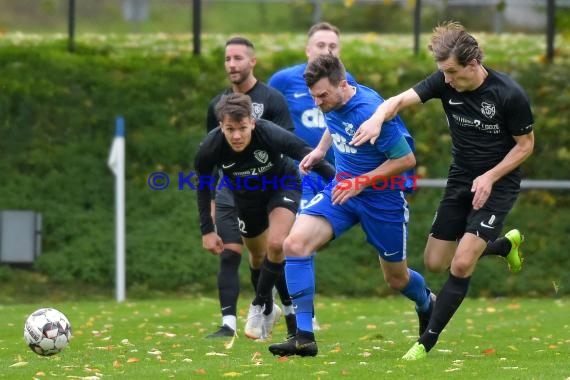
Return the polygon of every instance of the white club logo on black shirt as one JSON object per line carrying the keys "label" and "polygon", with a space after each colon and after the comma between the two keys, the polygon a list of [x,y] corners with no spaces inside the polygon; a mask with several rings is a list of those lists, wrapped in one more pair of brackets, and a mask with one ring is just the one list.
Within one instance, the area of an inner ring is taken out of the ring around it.
{"label": "white club logo on black shirt", "polygon": [[482,101],[481,107],[481,111],[483,115],[490,119],[492,119],[494,116],[496,111],[495,110],[495,105],[491,103],[483,102]]}

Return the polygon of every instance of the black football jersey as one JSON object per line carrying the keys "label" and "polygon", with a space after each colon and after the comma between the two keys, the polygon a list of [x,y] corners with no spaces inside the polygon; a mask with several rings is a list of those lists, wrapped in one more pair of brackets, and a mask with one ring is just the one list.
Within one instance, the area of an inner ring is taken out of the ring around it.
{"label": "black football jersey", "polygon": [[442,72],[438,71],[419,83],[413,88],[423,103],[433,98],[437,98],[441,100],[446,116],[452,139],[452,155],[455,163],[461,167],[478,174],[485,172],[498,164],[515,145],[515,141],[512,136],[518,136],[530,133],[533,129],[533,118],[528,97],[522,88],[509,75],[486,68],[488,75],[481,86],[474,91],[458,92],[446,83]]}
{"label": "black football jersey", "polygon": [[[252,116],[256,119],[265,119],[271,121],[281,127],[290,131],[294,131],[294,125],[290,115],[287,103],[283,95],[274,88],[270,87],[258,80],[254,86],[246,94],[252,99]],[[208,132],[219,126],[219,124],[214,111],[215,107],[222,95],[229,94],[233,92],[230,87],[212,99],[208,107],[207,118],[207,128]]]}
{"label": "black football jersey", "polygon": [[[301,182],[297,167],[287,156],[299,161],[313,149],[301,139],[292,133],[267,120],[261,119],[256,121],[256,126],[252,133],[250,144],[241,152],[235,152],[227,142],[220,128],[212,130],[202,142],[195,157],[195,172],[198,179],[197,194],[202,234],[214,231],[214,227],[210,212],[211,186],[229,188],[233,193],[235,202],[239,203],[240,199],[249,200],[264,199],[261,193],[285,186],[291,186],[292,181],[300,191]],[[324,160],[314,166],[313,170],[322,176],[328,182],[335,174],[334,167]],[[214,167],[219,167],[223,176],[220,183],[212,185],[210,175]],[[247,184],[243,181],[247,177]],[[281,181],[286,179],[286,183]]]}

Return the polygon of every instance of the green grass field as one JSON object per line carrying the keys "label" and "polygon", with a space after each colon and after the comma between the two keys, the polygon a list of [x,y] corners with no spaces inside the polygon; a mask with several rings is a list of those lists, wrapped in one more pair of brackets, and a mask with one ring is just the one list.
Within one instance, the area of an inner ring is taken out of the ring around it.
{"label": "green grass field", "polygon": [[[216,299],[208,298],[131,301],[120,304],[113,302],[81,302],[50,304],[23,304],[0,306],[1,323],[0,348],[1,356],[0,379],[39,379],[60,378],[83,379],[119,378],[123,379],[194,378],[225,378],[230,377],[288,379],[350,379],[368,377],[387,379],[433,379],[446,378],[469,379],[570,379],[570,308],[568,299],[467,299],[459,310],[426,360],[418,362],[403,362],[399,360],[416,338],[417,320],[411,304],[401,297],[366,299],[340,299],[318,298],[317,315],[323,329],[317,333],[320,354],[315,358],[299,358],[277,359],[267,351],[268,342],[253,342],[241,335],[247,308],[247,297],[242,297],[240,304],[239,336],[234,340],[206,340],[202,337],[215,329],[219,321]],[[22,337],[24,321],[29,313],[42,306],[56,307],[65,313],[72,323],[74,337],[63,353],[50,357],[40,357],[27,348]],[[282,321],[275,330],[273,341],[280,341],[286,333]]]}

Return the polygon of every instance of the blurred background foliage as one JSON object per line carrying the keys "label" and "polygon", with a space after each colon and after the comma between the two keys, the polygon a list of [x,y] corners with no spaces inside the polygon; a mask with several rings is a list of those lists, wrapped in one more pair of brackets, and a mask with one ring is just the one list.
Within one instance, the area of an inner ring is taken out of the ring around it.
{"label": "blurred background foliage", "polygon": [[[324,19],[342,27],[343,32],[410,33],[413,29],[416,0],[201,0],[202,29],[205,33],[266,32],[278,33],[287,32],[303,33],[317,20]],[[82,33],[123,33],[130,32],[153,33],[183,33],[192,31],[192,0],[112,0],[80,1],[74,0],[77,19],[77,32]],[[460,20],[471,30],[494,32],[543,32],[546,19],[546,0],[422,0],[421,18],[423,32],[429,32],[437,21],[451,19]],[[66,32],[67,12],[71,0],[0,0],[0,28],[5,32],[19,31],[29,33]],[[559,32],[570,31],[570,0],[556,0],[557,7],[556,20]]]}
{"label": "blurred background foliage", "polygon": [[[6,32],[0,39],[0,174],[0,210],[32,209],[43,214],[43,252],[30,271],[0,265],[0,280],[3,284],[0,300],[22,302],[22,297],[64,294],[81,297],[112,293],[114,286],[114,180],[106,164],[117,114],[125,116],[127,135],[127,276],[129,297],[143,297],[162,292],[215,295],[218,260],[201,248],[194,191],[177,189],[178,172],[191,173],[194,153],[205,132],[204,122],[208,101],[227,84],[223,67],[223,43],[231,33],[206,33],[203,39],[204,53],[198,57],[191,54],[190,34],[78,35],[76,53],[68,53],[65,35]],[[570,95],[566,89],[570,74],[570,50],[563,35],[553,64],[544,63],[544,36],[538,35],[476,33],[485,49],[487,65],[510,73],[529,92],[536,121],[536,147],[534,156],[523,166],[528,179],[568,179],[570,168],[570,134],[568,130]],[[519,227],[526,235],[527,267],[517,276],[509,275],[503,262],[495,258],[483,258],[472,282],[471,296],[502,296],[507,295],[554,296],[570,294],[565,238],[570,231],[570,196],[567,191],[525,190],[504,228]],[[343,61],[359,82],[374,88],[387,97],[411,86],[436,68],[425,49],[428,34],[422,35],[422,52],[417,56],[412,55],[412,37],[406,34],[343,33]],[[354,229],[317,255],[318,291],[325,294],[362,295],[391,293],[381,278],[375,252],[366,244],[359,228]],[[426,178],[445,177],[450,158],[450,140],[441,106],[433,100],[424,106],[413,108],[402,114],[416,140],[419,171]],[[255,43],[258,53],[257,76],[264,81],[278,68],[303,61],[304,33],[257,33],[249,30],[243,33]],[[423,188],[410,198],[411,218],[408,253],[410,266],[423,271],[422,255],[427,233],[442,190]],[[147,184],[148,176],[157,170],[169,174],[172,184],[164,191],[152,191]],[[438,289],[447,276],[426,274],[431,286]],[[242,271],[242,289],[251,289],[245,267]],[[60,2],[44,1],[46,7]]]}

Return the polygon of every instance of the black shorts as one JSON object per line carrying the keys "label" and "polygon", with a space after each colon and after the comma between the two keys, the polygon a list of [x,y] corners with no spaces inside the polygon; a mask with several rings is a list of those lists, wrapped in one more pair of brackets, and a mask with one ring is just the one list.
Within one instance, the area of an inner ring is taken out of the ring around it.
{"label": "black shorts", "polygon": [[265,193],[261,193],[253,199],[247,198],[235,198],[236,205],[238,210],[239,226],[240,233],[243,237],[252,238],[258,236],[268,228],[269,224],[269,213],[274,209],[278,207],[282,207],[290,210],[293,214],[297,213],[300,204],[301,196],[301,190],[279,189],[274,191],[268,191]]}
{"label": "black shorts", "polygon": [[466,232],[474,234],[487,241],[494,241],[501,233],[505,218],[512,208],[520,191],[520,172],[514,172],[502,178],[494,184],[490,196],[481,210],[473,210],[472,203],[474,194],[471,190],[473,181],[477,176],[452,164],[450,168],[446,188],[433,222],[431,232],[434,238],[447,241],[458,241]]}
{"label": "black shorts", "polygon": [[232,243],[243,244],[242,238],[239,230],[238,213],[235,205],[229,205],[225,203],[216,202],[215,209],[216,207],[215,215],[216,219],[215,221],[217,233],[225,244]]}

